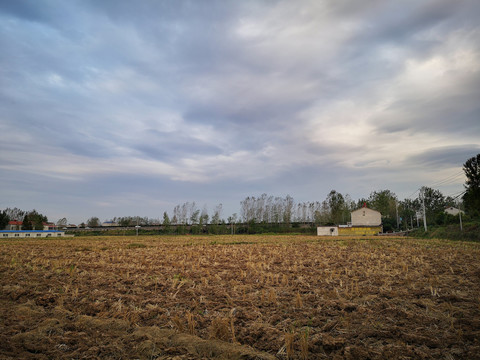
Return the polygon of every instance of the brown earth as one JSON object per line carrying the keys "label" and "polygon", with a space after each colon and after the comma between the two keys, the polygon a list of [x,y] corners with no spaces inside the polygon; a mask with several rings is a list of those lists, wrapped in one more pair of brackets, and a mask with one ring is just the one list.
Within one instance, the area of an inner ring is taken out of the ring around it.
{"label": "brown earth", "polygon": [[0,241],[0,359],[247,359],[300,358],[323,359],[480,359],[480,244],[437,240],[325,238],[308,236],[209,236],[151,237],[112,237]]}

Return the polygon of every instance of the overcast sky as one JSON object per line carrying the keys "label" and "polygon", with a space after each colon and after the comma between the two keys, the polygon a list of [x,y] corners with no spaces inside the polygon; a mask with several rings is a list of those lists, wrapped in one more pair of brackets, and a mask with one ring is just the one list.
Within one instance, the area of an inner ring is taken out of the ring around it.
{"label": "overcast sky", "polygon": [[117,216],[135,215],[161,218],[164,210],[171,214],[175,205],[193,201],[212,212],[216,204],[223,203],[225,217],[240,210],[240,200],[253,195],[291,196],[297,201],[323,201],[332,188],[355,199],[368,196],[373,190],[390,189],[402,200],[423,185],[436,185],[447,196],[463,189],[462,164],[480,151],[480,0],[392,1],[377,0],[285,1],[117,1],[5,0],[0,3],[0,208],[36,209],[55,221],[64,216],[75,224],[97,215],[102,221]]}

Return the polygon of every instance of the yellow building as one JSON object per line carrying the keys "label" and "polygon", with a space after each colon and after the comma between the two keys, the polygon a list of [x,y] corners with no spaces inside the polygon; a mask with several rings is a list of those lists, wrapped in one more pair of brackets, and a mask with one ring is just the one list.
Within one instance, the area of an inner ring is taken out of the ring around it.
{"label": "yellow building", "polygon": [[382,232],[384,228],[380,225],[381,226],[353,226],[339,227],[338,230],[338,235],[362,236],[375,235]]}
{"label": "yellow building", "polygon": [[383,232],[383,227],[381,223],[381,213],[365,206],[351,212],[351,222],[347,225],[343,225],[332,227],[317,227],[317,235],[322,236],[369,236],[376,235]]}

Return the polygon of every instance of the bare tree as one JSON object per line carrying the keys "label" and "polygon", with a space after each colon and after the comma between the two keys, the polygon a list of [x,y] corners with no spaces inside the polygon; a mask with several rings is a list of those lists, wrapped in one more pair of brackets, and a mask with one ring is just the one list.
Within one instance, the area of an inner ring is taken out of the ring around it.
{"label": "bare tree", "polygon": [[209,217],[208,212],[206,205],[205,204],[200,214],[200,218],[199,221],[201,225],[205,225],[208,224]]}
{"label": "bare tree", "polygon": [[215,208],[214,213],[211,220],[212,224],[218,225],[219,223],[220,225],[223,210],[223,206],[220,202]]}
{"label": "bare tree", "polygon": [[57,226],[61,226],[63,227],[67,226],[67,220],[64,216],[64,218],[58,220],[57,222]]}
{"label": "bare tree", "polygon": [[292,211],[294,206],[294,202],[293,198],[289,195],[288,194],[284,200],[284,206],[283,221],[288,224],[289,223],[291,222],[292,215]]}
{"label": "bare tree", "polygon": [[10,220],[16,220],[21,221],[24,217],[26,213],[26,212],[20,209],[15,207],[16,208],[6,208],[4,211]]}

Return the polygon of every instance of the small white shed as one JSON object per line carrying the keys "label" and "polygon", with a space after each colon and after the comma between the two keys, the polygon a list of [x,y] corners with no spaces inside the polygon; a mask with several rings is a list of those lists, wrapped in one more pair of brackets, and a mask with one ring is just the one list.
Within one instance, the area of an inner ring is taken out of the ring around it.
{"label": "small white shed", "polygon": [[456,216],[460,213],[464,214],[465,213],[461,210],[457,208],[453,207],[449,207],[445,209],[445,213],[455,216]]}
{"label": "small white shed", "polygon": [[338,236],[338,227],[334,226],[320,226],[322,227],[317,227],[317,235],[320,236]]}

